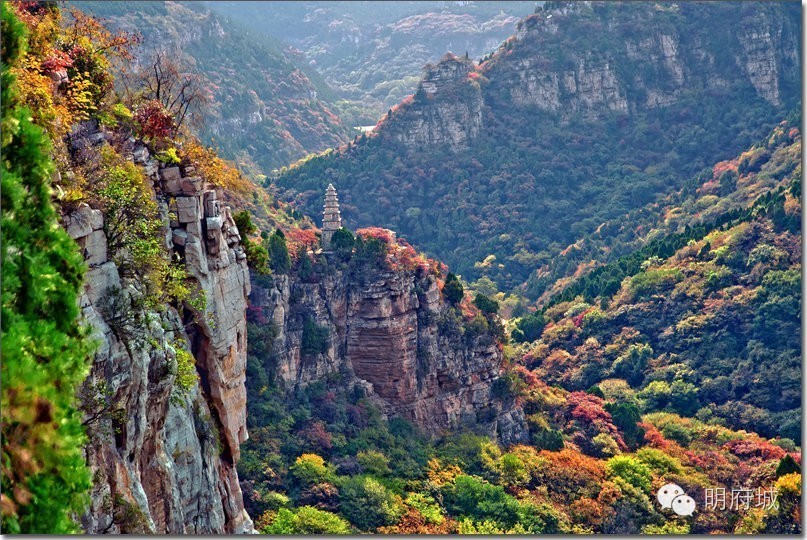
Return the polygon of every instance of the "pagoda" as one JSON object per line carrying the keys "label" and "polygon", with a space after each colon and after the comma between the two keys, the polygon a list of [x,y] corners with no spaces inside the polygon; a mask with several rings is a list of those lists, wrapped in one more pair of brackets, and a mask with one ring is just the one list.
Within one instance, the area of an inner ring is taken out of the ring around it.
{"label": "pagoda", "polygon": [[325,251],[331,250],[331,240],[334,233],[342,227],[337,192],[333,185],[329,184],[326,191],[323,215],[322,233],[321,240],[322,246]]}

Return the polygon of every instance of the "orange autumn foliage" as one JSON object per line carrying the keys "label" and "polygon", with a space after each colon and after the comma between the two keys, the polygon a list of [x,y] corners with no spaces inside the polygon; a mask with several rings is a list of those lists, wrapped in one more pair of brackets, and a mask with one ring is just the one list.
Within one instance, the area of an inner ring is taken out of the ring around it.
{"label": "orange autumn foliage", "polygon": [[198,174],[213,185],[244,195],[255,190],[255,186],[239,172],[237,168],[218,156],[212,148],[206,147],[193,138],[183,144],[180,150],[180,156],[185,163],[192,163],[195,167]]}
{"label": "orange autumn foliage", "polygon": [[545,460],[546,464],[537,474],[539,482],[568,497],[575,497],[596,486],[600,486],[605,477],[605,467],[603,462],[569,448],[565,448],[555,452],[543,450],[539,453],[539,457]]}
{"label": "orange autumn foliage", "polygon": [[458,531],[457,522],[451,519],[446,519],[439,525],[428,523],[419,511],[411,507],[396,525],[381,527],[377,530],[379,534],[417,534],[440,535],[454,534]]}
{"label": "orange autumn foliage", "polygon": [[314,249],[319,243],[319,238],[314,229],[310,229],[290,228],[284,232],[289,253],[295,256],[301,247],[305,247],[307,249]]}

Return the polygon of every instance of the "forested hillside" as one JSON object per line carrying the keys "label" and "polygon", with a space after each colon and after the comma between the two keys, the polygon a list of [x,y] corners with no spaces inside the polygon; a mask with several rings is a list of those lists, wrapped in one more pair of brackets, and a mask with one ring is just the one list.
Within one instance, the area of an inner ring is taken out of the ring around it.
{"label": "forested hillside", "polygon": [[347,129],[326,103],[336,97],[314,69],[307,67],[303,58],[296,56],[284,45],[265,33],[235,23],[207,9],[201,2],[163,2],[69,2],[77,7],[103,19],[110,28],[138,33],[142,36],[133,63],[124,66],[126,74],[135,78],[138,71],[153,69],[154,53],[160,51],[183,72],[198,77],[196,89],[205,100],[197,131],[206,143],[214,143],[225,158],[234,159],[254,174],[267,173],[304,155],[338,145],[347,140]]}
{"label": "forested hillside", "polygon": [[[375,224],[391,227],[427,252],[442,259],[470,281],[488,275],[503,291],[522,284],[532,273],[543,273],[566,247],[604,224],[683,186],[686,180],[718,160],[729,159],[765,135],[799,100],[798,7],[794,4],[747,4],[683,3],[674,5],[593,3],[550,6],[520,22],[518,33],[481,65],[451,56],[427,72],[416,93],[382,119],[375,136],[361,138],[346,149],[309,159],[284,171],[274,182],[286,197],[308,212],[316,212],[320,190],[332,181],[343,195],[343,215],[351,226]],[[534,282],[529,294],[538,297],[549,283]]]}
{"label": "forested hillside", "polygon": [[[511,345],[504,346],[505,374],[493,390],[495,396],[513,399],[525,410],[530,444],[498,446],[469,426],[466,434],[429,438],[399,418],[384,423],[375,404],[359,391],[345,392],[337,376],[310,383],[281,402],[272,390],[273,383],[256,370],[253,383],[261,387],[251,409],[255,439],[246,446],[242,470],[248,507],[267,533],[374,531],[392,533],[737,533],[796,532],[800,494],[798,444],[801,437],[800,307],[801,303],[801,135],[795,114],[750,149],[703,172],[696,183],[632,218],[651,239],[620,244],[626,253],[595,271],[556,285],[546,308],[511,321]],[[730,489],[740,485],[778,492],[778,508],[728,509],[704,508],[704,489]],[[657,509],[655,492],[672,481],[696,499],[699,511],[690,519]],[[268,334],[252,321],[254,366],[274,357],[270,346],[278,334]],[[463,297],[449,276],[441,287],[444,299]],[[495,313],[500,305],[481,295],[473,303]],[[302,267],[299,262],[288,273],[293,281]],[[261,452],[267,447],[279,449],[269,457]],[[590,242],[598,247],[607,237]]]}
{"label": "forested hillside", "polygon": [[[713,228],[741,218],[761,196],[787,188],[797,171],[799,155],[801,151],[800,114],[794,111],[764,138],[738,156],[706,168],[686,181],[684,187],[657,202],[648,204],[616,219],[605,222],[592,234],[579,238],[540,272],[533,275],[528,282],[527,294],[536,289],[545,291],[538,304],[559,300],[558,291],[564,289],[563,298],[569,299],[591,287],[593,291],[611,289],[611,293],[625,275],[636,273],[646,257],[658,255],[668,256],[694,238],[699,240]],[[571,287],[566,287],[573,278],[587,273],[586,278],[577,280]],[[800,215],[794,214],[785,219],[798,222]]]}

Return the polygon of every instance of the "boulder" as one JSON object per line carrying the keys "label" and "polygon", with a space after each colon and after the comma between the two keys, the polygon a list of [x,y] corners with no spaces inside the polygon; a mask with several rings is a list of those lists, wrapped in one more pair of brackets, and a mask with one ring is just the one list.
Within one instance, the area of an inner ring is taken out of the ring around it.
{"label": "boulder", "polygon": [[164,192],[173,195],[177,195],[182,193],[182,184],[179,167],[168,167],[160,171],[160,176],[163,182],[163,188]]}
{"label": "boulder", "polygon": [[153,159],[147,159],[143,165],[143,172],[145,176],[150,177],[155,177],[159,168],[159,162]]}
{"label": "boulder", "polygon": [[180,180],[181,176],[179,167],[174,166],[172,167],[167,167],[160,170],[160,176],[163,181],[176,180]]}
{"label": "boulder", "polygon": [[65,227],[71,238],[76,239],[89,235],[94,231],[99,230],[103,228],[103,215],[100,210],[91,209],[88,205],[84,204],[76,211],[65,219]]}
{"label": "boulder", "polygon": [[182,229],[174,229],[173,232],[172,239],[174,244],[180,246],[185,246],[188,236],[187,232]]}
{"label": "boulder", "polygon": [[219,216],[220,213],[219,204],[217,200],[216,192],[213,190],[209,190],[204,192],[203,198],[205,207],[205,217],[214,217]]}
{"label": "boulder", "polygon": [[198,200],[196,197],[177,197],[177,216],[179,223],[185,223],[198,222],[200,218]]}
{"label": "boulder", "polygon": [[222,226],[222,220],[220,216],[210,217],[206,218],[207,234],[208,239],[212,239],[220,235]]}
{"label": "boulder", "polygon": [[104,143],[106,139],[106,135],[102,132],[98,132],[93,134],[88,137],[89,142],[94,146],[98,146]]}
{"label": "boulder", "polygon": [[202,190],[204,186],[204,180],[200,177],[186,177],[182,179],[182,190],[184,194],[189,195],[198,195]]}
{"label": "boulder", "polygon": [[148,149],[143,145],[137,145],[134,149],[132,153],[134,162],[138,164],[145,164],[149,156]]}
{"label": "boulder", "polygon": [[69,81],[69,77],[67,73],[66,69],[60,69],[62,70],[52,71],[48,73],[49,76],[53,82],[57,87],[68,82]]}

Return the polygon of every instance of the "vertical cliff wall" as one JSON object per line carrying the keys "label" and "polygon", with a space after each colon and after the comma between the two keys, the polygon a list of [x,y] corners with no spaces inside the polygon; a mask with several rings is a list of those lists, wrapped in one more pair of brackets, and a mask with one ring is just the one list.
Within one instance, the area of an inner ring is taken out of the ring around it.
{"label": "vertical cliff wall", "polygon": [[427,65],[424,69],[423,77],[411,102],[388,116],[387,120],[395,120],[385,122],[384,134],[412,148],[427,148],[431,145],[446,145],[455,151],[467,148],[471,141],[479,135],[483,127],[482,105],[483,101],[481,88],[477,80],[473,62],[468,59],[460,58],[448,53],[437,65]]}
{"label": "vertical cliff wall", "polygon": [[527,17],[519,23],[517,36],[490,61],[481,66],[481,71],[492,82],[485,94],[486,103],[534,107],[567,117],[578,112],[588,117],[600,117],[611,113],[634,114],[644,110],[670,106],[698,92],[704,92],[704,99],[733,95],[744,98],[753,93],[773,106],[781,106],[784,97],[793,96],[800,72],[798,34],[793,9],[750,4],[746,6],[706,6],[696,3],[683,3],[666,6],[620,5],[603,2],[569,2]]}
{"label": "vertical cliff wall", "polygon": [[709,6],[687,3],[651,7],[643,3],[621,5],[605,2],[566,2],[527,17],[518,23],[518,32],[481,65],[449,53],[435,65],[427,64],[415,95],[386,118],[379,133],[414,149],[443,144],[455,151],[467,148],[490,121],[482,111],[532,108],[568,118],[579,114],[590,121],[615,115],[634,115],[650,110],[671,106],[700,93],[706,101],[721,97],[747,101],[752,93],[774,107],[791,106],[798,87],[800,68],[798,27],[794,25],[793,8],[754,6]]}
{"label": "vertical cliff wall", "polygon": [[[82,246],[89,269],[81,302],[82,312],[100,346],[80,397],[90,440],[85,452],[94,477],[90,508],[81,520],[86,533],[143,533],[198,534],[251,532],[253,524],[244,510],[236,469],[240,443],[247,439],[245,377],[246,355],[245,307],[250,284],[245,257],[238,245],[239,234],[227,207],[220,207],[215,189],[210,189],[202,178],[192,176],[192,169],[161,168],[144,146],[129,139],[122,148],[154,184],[154,193],[163,221],[166,247],[180,258],[205,298],[204,305],[178,310],[170,306],[152,310],[142,305],[144,294],[140,283],[126,276],[108,253],[103,214],[85,205],[64,219],[67,232]],[[201,378],[182,391],[177,385],[179,358],[189,347]],[[73,138],[74,149],[103,144],[111,135],[90,127]]]}
{"label": "vertical cliff wall", "polygon": [[[402,415],[427,433],[437,434],[446,430],[470,426],[482,426],[508,444],[526,440],[526,428],[523,411],[511,401],[497,397],[495,387],[501,371],[502,354],[494,338],[487,332],[476,332],[464,327],[452,308],[444,303],[434,275],[419,271],[392,270],[358,274],[345,270],[332,270],[316,282],[306,282],[295,276],[275,275],[270,286],[254,284],[250,301],[254,307],[262,309],[276,329],[272,350],[275,377],[288,390],[308,384],[329,374],[340,373],[345,388],[360,386],[388,416]],[[325,352],[307,353],[302,345],[306,323],[328,330]]]}

